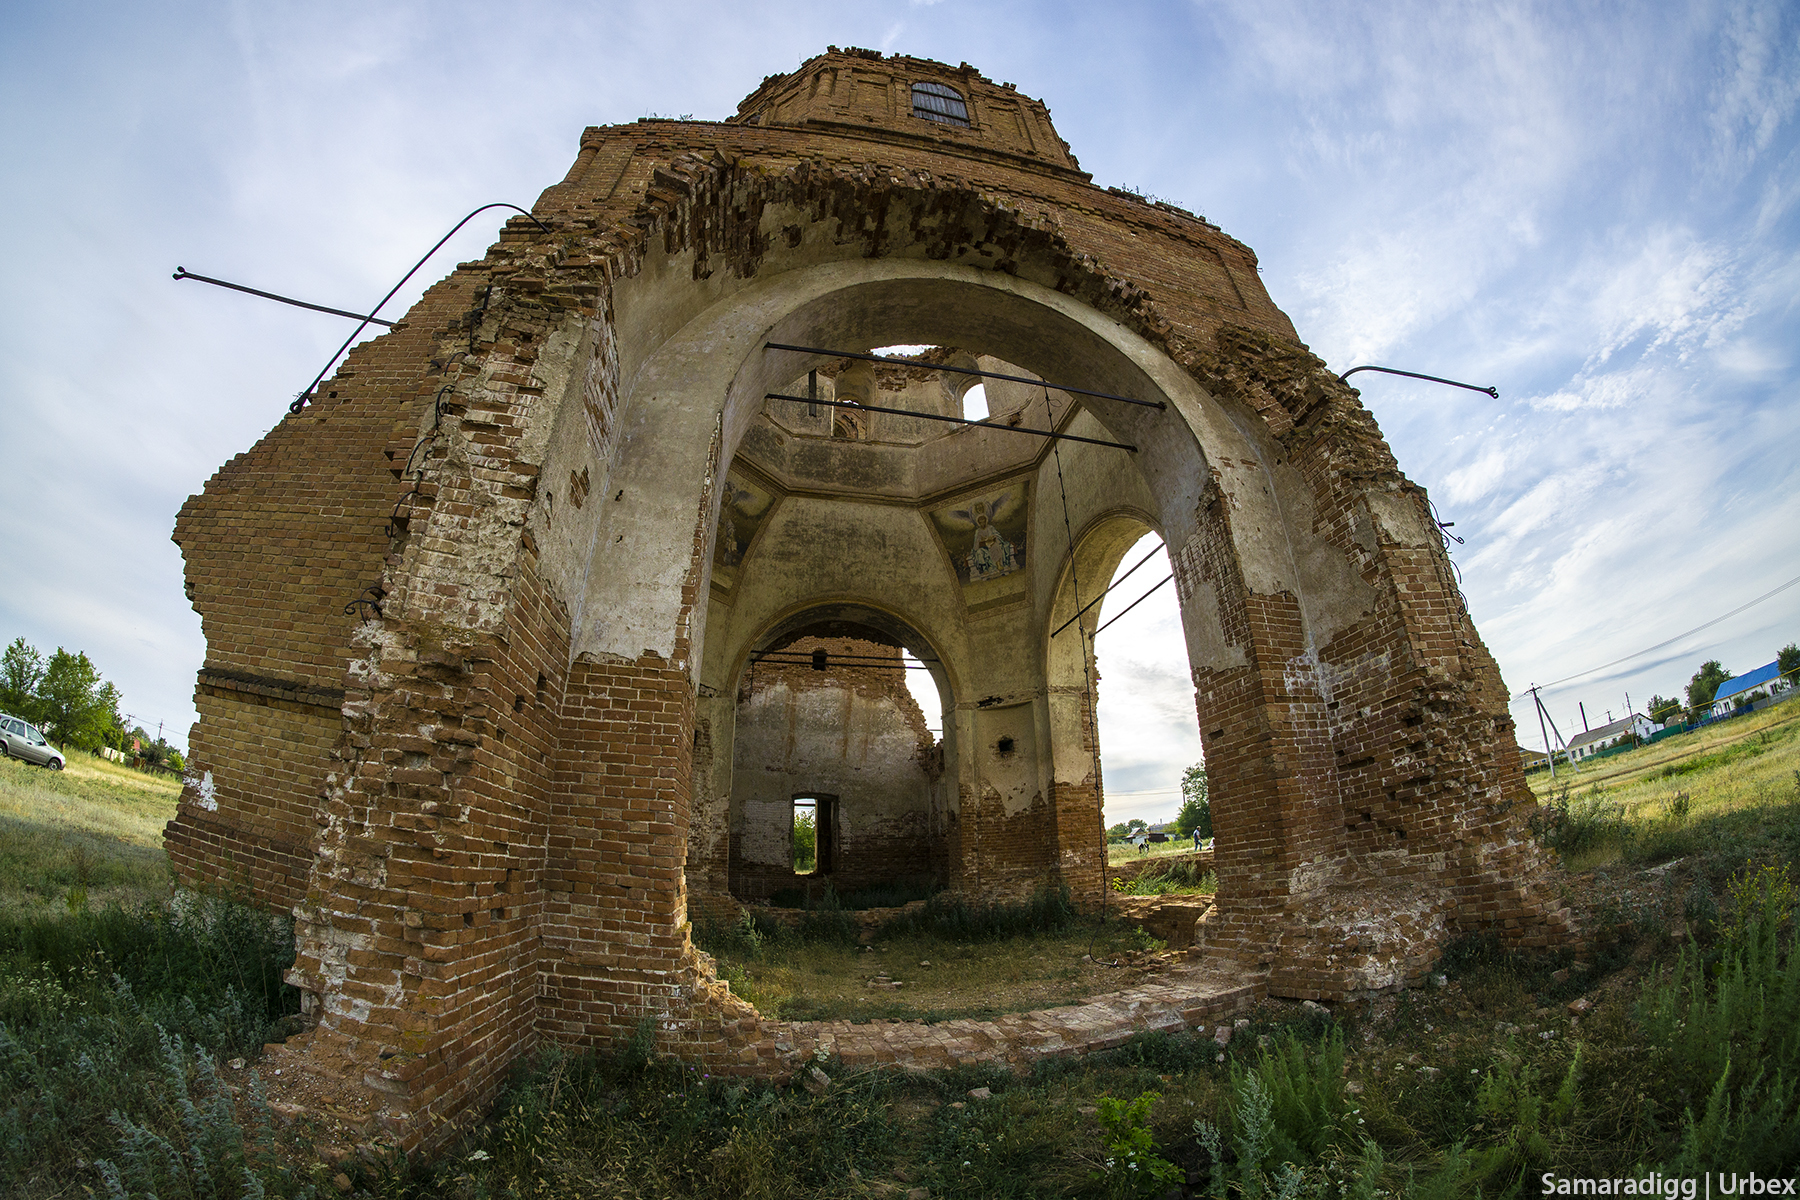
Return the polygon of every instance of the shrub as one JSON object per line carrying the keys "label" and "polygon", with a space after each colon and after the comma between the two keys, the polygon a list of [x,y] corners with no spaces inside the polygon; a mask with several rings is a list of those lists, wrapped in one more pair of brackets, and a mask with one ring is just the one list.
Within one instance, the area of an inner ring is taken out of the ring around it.
{"label": "shrub", "polygon": [[1800,1144],[1800,1106],[1796,1102],[1796,1085],[1800,1083],[1800,958],[1792,932],[1783,941],[1777,931],[1791,911],[1793,896],[1784,869],[1767,868],[1738,875],[1728,902],[1721,956],[1710,964],[1700,948],[1684,947],[1670,976],[1648,982],[1638,1004],[1639,1017],[1656,1050],[1665,1092],[1683,1106],[1682,1140],[1670,1173],[1693,1172],[1703,1163],[1731,1162],[1759,1172],[1791,1166],[1792,1147]]}
{"label": "shrub", "polygon": [[1546,805],[1540,806],[1531,819],[1531,826],[1539,841],[1566,859],[1612,844],[1622,845],[1630,839],[1632,830],[1622,806],[1608,800],[1597,786],[1572,800],[1566,786]]}
{"label": "shrub", "polygon": [[818,902],[809,902],[799,924],[797,932],[800,939],[809,942],[823,942],[856,945],[860,939],[860,923],[843,904],[834,889],[828,881]]}
{"label": "shrub", "polygon": [[1160,1098],[1157,1092],[1145,1091],[1129,1102],[1106,1095],[1098,1098],[1096,1118],[1103,1130],[1104,1145],[1101,1169],[1093,1176],[1105,1186],[1109,1195],[1119,1197],[1158,1196],[1180,1177],[1181,1172],[1174,1164],[1156,1152],[1149,1120],[1151,1105]]}
{"label": "shrub", "polygon": [[[228,902],[192,898],[191,904],[80,912],[67,916],[0,920],[0,1176],[50,1189],[76,1190],[78,1161],[110,1161],[118,1185],[131,1195],[198,1195],[255,1193],[231,1164],[243,1137],[220,1094],[213,1061],[231,1054],[246,1054],[279,1037],[299,998],[280,978],[293,959],[292,924]],[[294,1181],[265,1171],[264,1184],[278,1192]],[[165,1179],[139,1169],[152,1160],[170,1165]]]}
{"label": "shrub", "polygon": [[1216,892],[1217,888],[1217,875],[1209,869],[1204,870],[1192,859],[1185,858],[1150,864],[1133,880],[1116,879],[1112,887],[1116,893],[1131,895],[1162,895],[1180,891]]}

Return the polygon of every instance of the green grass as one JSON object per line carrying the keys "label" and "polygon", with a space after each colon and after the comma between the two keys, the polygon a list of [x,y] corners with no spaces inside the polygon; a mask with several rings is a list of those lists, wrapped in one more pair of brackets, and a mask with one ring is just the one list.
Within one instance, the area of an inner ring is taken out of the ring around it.
{"label": "green grass", "polygon": [[1127,842],[1109,842],[1107,848],[1109,866],[1113,866],[1146,860],[1194,853],[1195,849],[1191,837],[1172,836],[1168,842],[1148,845],[1141,851],[1135,846]]}
{"label": "green grass", "polygon": [[[1789,1177],[1800,1165],[1800,955],[1796,953],[1790,863],[1800,861],[1800,799],[1789,795],[1795,743],[1790,722],[1772,719],[1682,747],[1655,746],[1661,761],[1584,772],[1553,835],[1602,870],[1566,878],[1565,889],[1597,934],[1594,944],[1534,953],[1511,952],[1491,937],[1465,937],[1439,963],[1446,984],[1338,1007],[1335,1022],[1270,1002],[1223,1048],[1201,1035],[1147,1036],[1109,1053],[1044,1061],[1016,1073],[995,1068],[924,1075],[850,1071],[826,1061],[834,1088],[821,1097],[791,1085],[713,1079],[654,1057],[634,1075],[600,1061],[584,1065],[603,1104],[558,1101],[557,1065],[522,1076],[501,1115],[447,1161],[387,1182],[410,1195],[897,1196],[918,1185],[934,1197],[1158,1195],[1172,1177],[1183,1196],[1492,1197],[1536,1195],[1541,1171],[1600,1178],[1727,1167]],[[875,952],[817,945],[811,952],[912,983],[924,972],[899,965],[925,950],[890,933]],[[1057,935],[948,943],[987,960]],[[543,1135],[523,1153],[511,1138],[521,1112],[533,1112]],[[1153,1175],[1144,1187],[1116,1167],[1129,1156]],[[990,1087],[990,1101],[964,1096],[975,1085]],[[1684,805],[1664,789],[1679,779]],[[766,947],[765,972],[782,964]],[[1684,860],[1653,876],[1647,867]]]}
{"label": "green grass", "polygon": [[1203,870],[1198,863],[1190,859],[1151,864],[1133,880],[1116,880],[1113,885],[1114,890],[1124,895],[1213,894],[1217,892],[1217,875],[1209,868]]}
{"label": "green grass", "polygon": [[89,905],[130,904],[167,895],[170,878],[161,839],[163,827],[174,816],[181,784],[172,778],[144,774],[91,756],[76,755],[63,772],[53,772],[10,759],[0,760],[0,913],[25,914],[53,905],[66,905],[71,893],[84,889]]}
{"label": "green grass", "polygon": [[[1692,943],[1661,972],[1640,962],[1643,948],[1558,980],[1571,956],[1510,954],[1491,941],[1466,940],[1447,961],[1448,986],[1340,1009],[1336,1020],[1269,1003],[1223,1047],[1201,1034],[1145,1034],[1116,1050],[1009,1070],[993,1066],[927,1073],[848,1069],[829,1058],[817,1061],[832,1086],[818,1096],[793,1083],[718,1078],[656,1055],[648,1028],[635,1052],[612,1059],[547,1056],[519,1075],[491,1121],[440,1162],[393,1168],[369,1186],[385,1194],[461,1198],[486,1196],[897,1197],[916,1185],[935,1198],[1237,1196],[1442,1198],[1536,1196],[1541,1171],[1602,1178],[1726,1168],[1785,1178],[1800,1166],[1800,1112],[1793,1083],[1800,1068],[1800,965],[1790,919],[1778,906],[1750,905],[1757,915],[1738,935]],[[1578,1022],[1563,1011],[1565,1000],[1585,993],[1598,1001]]]}
{"label": "green grass", "polygon": [[[224,1060],[253,1057],[263,1044],[286,1033],[299,998],[280,978],[293,959],[292,923],[216,898],[183,895],[172,903],[161,829],[174,813],[179,783],[78,755],[62,773],[0,761],[0,1196],[25,1197],[106,1194],[105,1162],[132,1195],[244,1195],[244,1170],[272,1129],[258,1128],[249,1070],[235,1071]],[[304,1192],[302,1182],[271,1164],[264,1182],[270,1196]]]}
{"label": "green grass", "polygon": [[970,904],[947,893],[933,896],[921,910],[891,916],[865,944],[854,919],[830,897],[804,915],[795,929],[748,913],[733,927],[702,925],[694,931],[695,943],[715,956],[721,977],[766,1016],[795,1020],[874,1019],[942,1020],[992,1017],[1073,1003],[1127,985],[1112,964],[1123,957],[1160,948],[1162,943],[1129,926],[1078,918],[1065,891],[1044,891],[1019,904]]}
{"label": "green grass", "polygon": [[[817,1096],[795,1082],[719,1078],[659,1054],[652,1025],[616,1058],[548,1053],[520,1068],[504,1098],[468,1140],[433,1161],[345,1166],[360,1194],[390,1197],[897,1197],[918,1186],[933,1197],[1160,1196],[1278,1197],[1497,1197],[1535,1195],[1540,1171],[1603,1178],[1727,1168],[1785,1177],[1800,1168],[1800,969],[1794,931],[1800,812],[1794,723],[1760,718],[1637,764],[1629,754],[1581,777],[1544,833],[1599,867],[1563,883],[1596,936],[1588,946],[1519,954],[1481,936],[1458,941],[1438,966],[1446,985],[1339,1006],[1333,1020],[1268,1002],[1222,1048],[1205,1035],[1145,1035],[1104,1054],[928,1073],[852,1069],[822,1060],[832,1086]],[[286,1031],[295,995],[278,982],[293,949],[286,924],[225,903],[95,905],[95,882],[156,898],[160,877],[139,858],[174,798],[102,771],[57,777],[6,765],[6,818],[59,846],[87,837],[88,904],[61,867],[19,855],[0,880],[0,1195],[317,1196],[335,1189],[298,1136],[271,1123],[253,1084],[255,1046]],[[743,925],[716,933],[725,975],[781,1016],[979,1016],[1117,988],[1129,972],[1070,973],[1086,952],[1115,953],[1053,893],[1024,906],[967,906],[941,895],[861,948],[841,935],[848,910],[829,902],[805,914],[802,937]],[[820,977],[792,987],[780,976],[811,963]],[[900,990],[868,989],[868,978],[903,981]]]}
{"label": "green grass", "polygon": [[1074,1003],[1095,994],[1128,986],[1131,977],[1107,965],[1123,957],[1162,945],[1133,928],[1114,922],[1099,930],[1092,923],[1073,929],[987,940],[960,942],[930,934],[882,936],[864,947],[834,942],[777,942],[749,955],[728,951],[718,953],[719,974],[764,1015],[788,1020],[887,1019],[938,1021],[965,1018],[982,1019]]}

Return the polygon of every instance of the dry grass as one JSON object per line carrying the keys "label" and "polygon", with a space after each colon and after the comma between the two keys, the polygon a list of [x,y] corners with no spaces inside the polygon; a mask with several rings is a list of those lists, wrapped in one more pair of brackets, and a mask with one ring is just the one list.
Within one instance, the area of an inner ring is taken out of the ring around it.
{"label": "dry grass", "polygon": [[60,773],[10,760],[0,761],[0,908],[26,911],[69,902],[72,894],[84,891],[87,904],[130,903],[166,896],[170,879],[162,839],[163,826],[174,816],[181,785],[177,779],[146,774],[86,755],[76,755]]}
{"label": "dry grass", "polygon": [[1136,930],[1113,923],[1089,924],[1064,932],[963,944],[929,937],[891,937],[863,947],[824,943],[768,946],[752,961],[720,959],[720,974],[765,1015],[796,1020],[843,1019],[905,1019],[944,1020],[1029,1011],[1077,1002],[1089,996],[1126,987],[1152,966],[1145,952],[1162,944]]}

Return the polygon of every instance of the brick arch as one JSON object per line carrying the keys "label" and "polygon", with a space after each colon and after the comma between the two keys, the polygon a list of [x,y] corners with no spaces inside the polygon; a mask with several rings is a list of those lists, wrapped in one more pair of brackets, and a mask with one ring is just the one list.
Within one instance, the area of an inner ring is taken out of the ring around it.
{"label": "brick arch", "polygon": [[[943,781],[945,763],[955,772],[955,727],[935,747],[924,744],[922,718],[900,674],[887,665],[838,659],[817,673],[808,665],[769,661],[764,655],[783,655],[794,647],[879,654],[882,646],[907,649],[925,664],[947,712],[954,711],[959,664],[896,605],[871,597],[834,597],[797,605],[733,648],[735,673],[711,710],[713,753],[731,752],[732,776],[728,800],[708,814],[697,804],[689,839],[688,879],[691,910],[729,908],[722,900],[764,899],[783,884],[770,868],[768,814],[762,821],[760,857],[744,853],[753,810],[802,791],[824,791],[836,797],[840,854],[830,881],[841,892],[880,883],[923,882],[957,887],[957,829],[945,795],[954,792],[955,780]],[[751,752],[745,744],[745,713],[765,718],[756,727],[767,734],[767,699],[776,700],[779,744],[765,736]],[[796,728],[793,711],[786,712],[810,692],[830,695],[830,712]],[[719,888],[720,864],[705,857],[708,846],[726,850],[725,888]],[[705,829],[709,818],[728,830]]]}
{"label": "brick arch", "polygon": [[1103,806],[1104,751],[1097,724],[1099,666],[1091,637],[1118,603],[1101,598],[1129,548],[1147,532],[1158,532],[1152,516],[1138,508],[1116,507],[1089,518],[1064,553],[1042,643],[1059,810],[1067,811],[1069,823],[1084,822],[1099,829],[1099,846],[1084,853],[1072,848],[1065,871],[1083,883],[1083,895],[1102,894],[1106,884]]}

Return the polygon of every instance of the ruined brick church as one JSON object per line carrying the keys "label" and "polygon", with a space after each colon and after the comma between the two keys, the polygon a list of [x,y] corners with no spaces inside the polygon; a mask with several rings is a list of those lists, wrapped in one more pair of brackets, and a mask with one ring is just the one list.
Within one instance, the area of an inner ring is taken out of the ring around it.
{"label": "ruined brick church", "polygon": [[[462,264],[185,505],[174,530],[207,643],[185,793],[166,842],[183,882],[233,891],[297,916],[296,982],[319,1023],[292,1048],[366,1094],[403,1144],[430,1144],[492,1094],[509,1063],[541,1041],[607,1045],[654,1021],[660,1047],[721,1069],[780,1070],[807,1030],[780,1033],[718,980],[690,942],[689,920],[824,878],[846,886],[924,879],[984,901],[1061,887],[1092,907],[1106,892],[1092,634],[1114,601],[1094,602],[1131,546],[1151,531],[1169,548],[1185,641],[1212,790],[1219,893],[1195,943],[1240,993],[1330,999],[1418,980],[1450,937],[1476,929],[1539,945],[1565,927],[1523,823],[1524,785],[1500,675],[1465,611],[1423,492],[1402,474],[1373,419],[1266,296],[1251,250],[1191,212],[1092,183],[1037,101],[963,66],[836,48],[762,84],[725,122],[651,119],[585,131],[572,169],[478,261]],[[939,734],[899,682],[906,667],[929,674],[943,705]],[[809,871],[796,874],[794,833],[801,808],[817,840]],[[978,383],[989,415],[966,415]]]}

